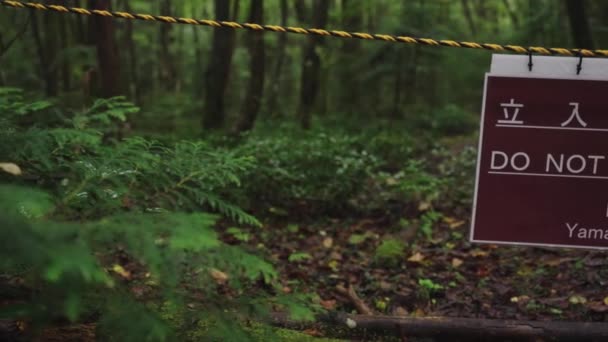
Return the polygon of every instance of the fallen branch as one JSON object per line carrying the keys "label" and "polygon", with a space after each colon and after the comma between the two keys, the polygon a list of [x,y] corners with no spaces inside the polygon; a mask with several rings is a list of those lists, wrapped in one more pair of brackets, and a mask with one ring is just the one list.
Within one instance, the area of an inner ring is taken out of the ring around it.
{"label": "fallen branch", "polygon": [[341,285],[336,285],[336,291],[340,294],[348,298],[355,307],[360,314],[367,315],[372,315],[373,311],[367,306],[364,301],[360,299],[355,290],[351,285],[347,288]]}
{"label": "fallen branch", "polygon": [[553,321],[524,321],[437,317],[414,318],[404,317],[334,314],[319,316],[315,322],[296,322],[289,320],[285,314],[274,314],[272,323],[277,326],[293,329],[302,330],[313,328],[325,332],[328,336],[337,337],[367,337],[371,336],[424,337],[432,337],[440,339],[451,340],[455,338],[465,338],[465,340],[482,339],[536,340],[540,339],[566,341],[608,341],[608,323],[565,322]]}

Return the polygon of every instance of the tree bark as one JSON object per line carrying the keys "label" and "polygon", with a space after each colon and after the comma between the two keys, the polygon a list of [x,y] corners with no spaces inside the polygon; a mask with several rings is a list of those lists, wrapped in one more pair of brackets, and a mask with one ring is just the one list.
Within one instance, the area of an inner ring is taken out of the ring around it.
{"label": "tree bark", "polygon": [[[241,112],[241,116],[236,126],[236,132],[239,133],[251,130],[254,125],[260,109],[263,97],[265,70],[265,49],[263,32],[250,32],[248,38],[248,47],[250,55],[250,77],[248,85],[247,94]],[[264,23],[264,4],[263,0],[251,0],[249,22],[256,23]]]}
{"label": "tree bark", "polygon": [[[320,78],[321,60],[316,48],[323,43],[322,37],[312,35],[308,37],[304,50],[303,62],[301,76],[300,103],[298,113],[300,124],[303,129],[309,129],[311,126],[312,112],[318,94],[318,90],[320,83]],[[317,28],[323,28],[327,25],[329,1],[324,0],[315,0],[312,15],[313,26]]]}
{"label": "tree bark", "polygon": [[586,10],[586,1],[582,0],[567,0],[566,2],[567,10],[570,22],[571,30],[575,46],[582,49],[594,49],[594,44]]}
{"label": "tree bark", "polygon": [[[101,82],[101,96],[106,98],[121,95],[120,72],[120,63],[117,46],[114,35],[114,23],[112,18],[95,16],[91,18],[95,28],[95,40],[97,51],[99,71]],[[110,0],[93,0],[93,9],[106,10],[111,10]]]}
{"label": "tree bark", "polygon": [[[228,28],[215,28],[213,33],[211,58],[206,73],[205,96],[205,110],[202,123],[204,128],[209,129],[218,129],[224,127],[225,117],[225,106],[224,97],[228,85],[235,40],[235,30]],[[214,8],[216,20],[230,20],[230,0],[214,0]]]}

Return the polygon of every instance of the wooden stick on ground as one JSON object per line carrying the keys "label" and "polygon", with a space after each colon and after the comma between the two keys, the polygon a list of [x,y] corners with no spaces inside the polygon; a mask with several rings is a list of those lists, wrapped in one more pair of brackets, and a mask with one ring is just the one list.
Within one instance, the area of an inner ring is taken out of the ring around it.
{"label": "wooden stick on ground", "polygon": [[352,303],[360,314],[367,315],[373,315],[373,312],[367,305],[364,301],[360,299],[355,290],[350,284],[348,288],[346,288],[342,285],[336,285],[336,291],[340,294],[347,297]]}
{"label": "wooden stick on ground", "polygon": [[448,340],[473,340],[478,339],[489,340],[502,339],[531,341],[539,339],[565,341],[608,341],[608,323],[565,322],[553,321],[544,322],[461,318],[436,317],[420,318],[381,316],[335,314],[319,316],[316,322],[306,323],[299,323],[288,320],[286,315],[280,314],[273,315],[273,325],[299,330],[313,328],[326,332],[327,336],[340,337],[359,337],[372,335],[406,337],[412,336],[431,337]]}

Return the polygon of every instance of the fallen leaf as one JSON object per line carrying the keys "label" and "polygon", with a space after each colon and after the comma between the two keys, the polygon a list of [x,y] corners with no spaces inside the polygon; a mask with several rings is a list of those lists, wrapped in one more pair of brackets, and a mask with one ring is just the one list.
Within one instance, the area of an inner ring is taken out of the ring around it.
{"label": "fallen leaf", "polygon": [[569,298],[569,302],[572,304],[576,305],[577,304],[584,304],[588,301],[587,300],[585,297],[578,295],[574,295]]}
{"label": "fallen leaf", "polygon": [[453,258],[451,262],[451,263],[454,268],[458,268],[459,267],[463,264],[463,260],[458,258]]}
{"label": "fallen leaf", "polygon": [[323,240],[323,247],[327,248],[325,249],[330,249],[333,245],[333,239],[330,237],[328,237]]}
{"label": "fallen leaf", "polygon": [[426,211],[430,209],[431,207],[431,203],[426,201],[421,201],[418,206],[418,210],[422,212],[422,211]]}
{"label": "fallen leaf", "polygon": [[460,227],[466,223],[466,221],[457,219],[452,217],[444,217],[443,220],[448,226],[451,229],[455,229],[459,227]]}
{"label": "fallen leaf", "polygon": [[305,329],[307,330],[303,330],[303,333],[310,336],[315,337],[322,337],[323,335],[319,330],[315,329]]}
{"label": "fallen leaf", "polygon": [[603,313],[608,312],[608,305],[604,305],[606,304],[602,302],[592,302],[587,305],[587,307],[592,311],[598,313]]}
{"label": "fallen leaf", "polygon": [[404,308],[400,306],[399,306],[395,308],[392,313],[393,316],[408,316],[409,314],[409,312]]}
{"label": "fallen leaf", "polygon": [[337,252],[333,251],[334,252],[331,252],[329,256],[330,260],[334,260],[341,261],[343,258],[342,254],[341,254]]}
{"label": "fallen leaf", "polygon": [[221,271],[214,268],[211,268],[209,272],[211,276],[216,282],[219,285],[225,284],[229,278],[229,276],[225,273]]}
{"label": "fallen leaf", "polygon": [[606,297],[603,299],[603,303],[608,306],[608,297]]}
{"label": "fallen leaf", "polygon": [[523,296],[519,296],[511,297],[510,301],[513,303],[520,303],[524,305],[530,301],[530,297],[525,295],[521,295]]}
{"label": "fallen leaf", "polygon": [[334,310],[336,306],[337,303],[336,300],[331,299],[333,300],[322,300],[320,301],[320,305],[327,310]]}
{"label": "fallen leaf", "polygon": [[13,163],[0,163],[0,170],[13,175],[18,176],[22,174],[22,172],[19,166]]}
{"label": "fallen leaf", "polygon": [[337,272],[338,270],[339,262],[336,260],[331,260],[327,265],[332,271]]}
{"label": "fallen leaf", "polygon": [[489,253],[483,250],[479,249],[474,249],[469,252],[470,255],[474,257],[484,257],[488,256]]}
{"label": "fallen leaf", "polygon": [[129,280],[131,279],[131,275],[130,272],[126,271],[122,266],[118,264],[114,264],[112,268],[112,271],[117,274],[124,279]]}
{"label": "fallen leaf", "polygon": [[411,262],[418,263],[422,262],[423,261],[425,257],[419,252],[417,252],[414,254],[409,258],[407,260]]}
{"label": "fallen leaf", "polygon": [[380,290],[381,289],[385,291],[391,290],[393,288],[393,284],[390,283],[383,280],[382,279],[379,283]]}
{"label": "fallen leaf", "polygon": [[356,245],[364,242],[369,236],[367,233],[365,234],[353,234],[349,237],[348,242],[349,244]]}

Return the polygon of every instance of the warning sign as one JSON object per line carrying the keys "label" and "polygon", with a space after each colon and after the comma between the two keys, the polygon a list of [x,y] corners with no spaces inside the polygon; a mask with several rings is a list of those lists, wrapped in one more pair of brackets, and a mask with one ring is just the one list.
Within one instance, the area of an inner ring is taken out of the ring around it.
{"label": "warning sign", "polygon": [[[486,75],[484,102],[483,106],[476,188],[470,240],[474,242],[590,248],[608,248],[608,80],[592,79],[576,74],[576,59],[567,59],[572,62],[571,75],[559,76],[524,71],[496,73],[492,72]],[[521,68],[527,66],[523,58]]]}

